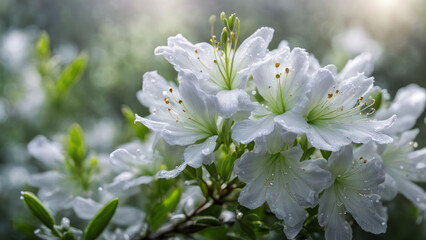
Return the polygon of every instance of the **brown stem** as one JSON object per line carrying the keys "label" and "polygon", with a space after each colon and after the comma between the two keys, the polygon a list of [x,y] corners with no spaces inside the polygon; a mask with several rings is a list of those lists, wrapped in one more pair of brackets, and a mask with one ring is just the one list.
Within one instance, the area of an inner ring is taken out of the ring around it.
{"label": "brown stem", "polygon": [[[166,237],[182,231],[181,227],[187,223],[200,213],[214,204],[219,204],[221,205],[228,201],[224,200],[236,187],[228,185],[225,189],[224,188],[218,198],[216,198],[209,192],[209,196],[213,200],[209,201],[205,199],[189,214],[184,216],[185,218],[172,224],[167,227],[161,228],[157,231],[140,237],[139,240],[160,239],[165,239]],[[186,227],[192,227],[191,226]]]}

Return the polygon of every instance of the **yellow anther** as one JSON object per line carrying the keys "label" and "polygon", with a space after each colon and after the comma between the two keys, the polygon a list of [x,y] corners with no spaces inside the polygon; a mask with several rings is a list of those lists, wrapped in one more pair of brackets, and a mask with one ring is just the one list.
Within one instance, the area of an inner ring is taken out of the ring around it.
{"label": "yellow anther", "polygon": [[329,99],[333,97],[333,94],[328,94],[328,97]]}
{"label": "yellow anther", "polygon": [[286,68],[285,70],[287,74],[288,74],[290,70],[288,69],[290,68]]}
{"label": "yellow anther", "polygon": [[277,63],[276,61],[275,66],[277,69],[280,65],[280,63],[278,62]]}
{"label": "yellow anther", "polygon": [[168,98],[166,97],[164,100],[166,104],[169,104],[170,103]]}

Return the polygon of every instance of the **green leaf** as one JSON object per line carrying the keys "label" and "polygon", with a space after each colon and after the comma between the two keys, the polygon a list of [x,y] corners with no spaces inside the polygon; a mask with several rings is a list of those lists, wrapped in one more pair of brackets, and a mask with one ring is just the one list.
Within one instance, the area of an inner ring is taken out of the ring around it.
{"label": "green leaf", "polygon": [[200,189],[204,196],[205,197],[207,197],[209,194],[208,190],[208,186],[205,184],[206,183],[200,180],[198,180],[198,182]]}
{"label": "green leaf", "polygon": [[213,205],[199,213],[200,216],[212,216],[218,218],[219,218],[220,215],[222,211],[223,206],[218,204],[213,204]]}
{"label": "green leaf", "polygon": [[331,151],[321,150],[320,151],[323,157],[327,160],[328,160],[332,153]]}
{"label": "green leaf", "polygon": [[124,105],[123,107],[122,105],[121,111],[127,122],[138,138],[142,141],[144,141],[147,134],[148,132],[149,134],[149,130],[147,127],[140,123],[135,123],[135,114],[130,107]]}
{"label": "green leaf", "polygon": [[84,240],[93,240],[97,238],[104,230],[107,226],[114,214],[117,208],[118,204],[118,200],[119,199],[115,198],[104,206],[89,223],[87,227],[86,228],[84,235]]}
{"label": "green leaf", "polygon": [[76,166],[81,166],[84,160],[85,154],[85,146],[82,128],[77,124],[73,124],[70,128],[69,130],[67,142],[67,155],[72,158],[73,161]]}
{"label": "green leaf", "polygon": [[42,204],[41,202],[33,193],[29,192],[22,192],[22,197],[25,203],[32,213],[47,227],[52,230],[54,229],[54,225],[55,223],[53,218],[47,210]]}
{"label": "green leaf", "polygon": [[208,165],[204,164],[204,166],[209,173],[212,178],[216,180],[218,179],[218,174],[216,166],[213,162],[212,164]]}
{"label": "green leaf", "polygon": [[212,216],[198,216],[193,218],[194,222],[195,220],[195,224],[201,225],[218,226],[222,225],[221,221],[218,219]]}
{"label": "green leaf", "polygon": [[45,32],[43,32],[37,42],[36,47],[36,52],[39,58],[46,59],[48,59],[50,56],[50,40],[49,35]]}
{"label": "green leaf", "polygon": [[74,85],[78,82],[86,67],[87,63],[87,54],[83,53],[80,54],[80,55],[75,58],[73,62],[66,67],[61,73],[56,82],[56,93],[58,97],[61,97],[65,93]]}
{"label": "green leaf", "polygon": [[198,234],[202,236],[206,239],[213,239],[211,240],[220,239],[227,239],[226,233],[227,235],[227,229],[223,226],[213,226],[204,229],[199,232]]}
{"label": "green leaf", "polygon": [[177,188],[172,191],[165,197],[161,203],[157,203],[153,205],[150,213],[149,224],[150,222],[150,227],[153,231],[157,229],[166,221],[168,217],[170,212],[174,211],[176,207],[179,202],[181,195],[181,188]]}

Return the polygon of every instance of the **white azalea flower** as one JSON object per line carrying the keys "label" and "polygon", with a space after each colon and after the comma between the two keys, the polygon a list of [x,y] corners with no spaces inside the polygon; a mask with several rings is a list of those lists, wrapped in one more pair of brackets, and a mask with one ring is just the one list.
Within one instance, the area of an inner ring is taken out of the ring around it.
{"label": "white azalea flower", "polygon": [[386,170],[386,177],[385,181],[381,186],[381,195],[386,200],[390,200],[394,198],[398,192],[404,195],[408,199],[417,207],[426,211],[426,192],[419,186],[413,182],[426,182],[426,148],[414,151],[417,144],[414,140],[419,132],[418,128],[401,133],[401,136],[396,138],[396,141],[388,145],[382,145],[370,144],[359,147],[360,151],[376,154],[380,155],[384,163]]}
{"label": "white azalea flower", "polygon": [[328,161],[329,169],[333,176],[334,182],[321,196],[319,203],[318,216],[318,220],[320,225],[325,228],[325,236],[327,240],[333,240],[352,239],[352,230],[345,218],[347,213],[350,213],[363,230],[376,234],[383,233],[386,231],[386,225],[387,217],[386,212],[380,201],[380,197],[377,193],[379,184],[383,183],[385,176],[384,167],[382,161],[378,158],[368,158],[361,156],[354,156],[351,144],[342,148],[337,152],[332,153]]}
{"label": "white azalea flower", "polygon": [[[130,226],[141,223],[145,217],[145,213],[134,207],[124,206],[118,206],[118,207],[112,219],[112,223],[122,226]],[[89,220],[93,219],[98,212],[104,205],[104,204],[108,202],[107,199],[104,199],[103,204],[97,202],[90,198],[76,197],[73,204],[73,209],[76,214],[80,219]]]}
{"label": "white azalea flower", "polygon": [[153,181],[155,176],[160,170],[171,169],[175,168],[178,163],[180,163],[183,158],[183,152],[184,148],[180,146],[172,146],[166,143],[162,139],[156,140],[154,135],[149,135],[147,141],[142,144],[138,142],[133,142],[123,145],[110,154],[111,163],[119,174],[114,178],[113,182],[105,186],[106,190],[107,190],[115,195],[124,195],[129,196],[139,192],[142,190],[138,187],[142,184],[147,184]]}
{"label": "white azalea flower", "polygon": [[102,157],[102,155],[98,155],[96,165],[102,169],[101,173],[97,173],[96,177],[86,176],[79,178],[75,176],[73,172],[68,169],[65,162],[65,156],[63,150],[63,146],[59,143],[48,140],[45,136],[39,135],[34,138],[28,145],[28,150],[31,156],[32,156],[43,164],[46,170],[44,172],[32,174],[27,181],[29,185],[39,188],[37,195],[46,207],[52,211],[55,212],[65,209],[69,209],[73,206],[76,194],[88,197],[95,195],[97,191],[98,184],[109,177],[109,169],[105,168],[107,159]]}
{"label": "white azalea flower", "polygon": [[139,94],[139,98],[142,103],[150,108],[152,114],[145,118],[136,115],[136,122],[140,122],[161,136],[168,144],[173,145],[188,146],[184,152],[184,158],[185,162],[166,176],[161,177],[172,178],[176,176],[188,165],[192,167],[197,168],[204,164],[211,164],[214,160],[213,152],[216,146],[216,141],[218,137],[217,115],[213,97],[200,90],[196,86],[196,77],[192,72],[182,71],[179,74],[180,85],[178,89],[174,88],[155,72],[145,73],[143,81],[143,90]]}
{"label": "white azalea flower", "polygon": [[245,120],[238,123],[233,127],[232,137],[235,141],[246,144],[259,137],[268,135],[274,130],[277,119],[285,113],[295,108],[303,107],[307,101],[307,97],[309,77],[307,74],[308,62],[308,54],[302,49],[296,48],[291,51],[287,46],[282,46],[275,54],[268,57],[263,61],[253,66],[253,79],[257,87],[259,93],[265,100],[266,107],[260,106],[257,110],[253,112],[249,120]]}
{"label": "white azalea flower", "polygon": [[249,95],[244,91],[248,77],[250,76],[250,66],[254,63],[259,61],[266,55],[268,46],[272,38],[273,32],[272,28],[263,27],[258,30],[248,38],[236,49],[239,33],[239,29],[228,38],[229,40],[226,46],[222,42],[218,45],[214,36],[211,44],[203,42],[203,43],[192,44],[180,34],[174,37],[168,38],[168,45],[155,48],[155,55],[162,55],[171,63],[172,63],[177,71],[190,70],[196,75],[200,82],[201,88],[208,93],[216,95],[215,101],[220,115],[225,118],[229,118],[239,111],[248,112],[254,110],[254,105],[251,103]]}
{"label": "white azalea flower", "polygon": [[387,133],[396,134],[406,131],[412,128],[415,124],[420,115],[422,114],[426,104],[426,90],[423,88],[415,84],[411,84],[407,86],[399,89],[393,101],[389,107],[382,107],[375,113],[374,117],[381,120],[388,118],[396,113],[398,119],[395,122],[390,128],[386,130]]}
{"label": "white azalea flower", "polygon": [[366,143],[370,141],[374,141],[383,144],[391,143],[393,138],[380,132],[390,127],[397,117],[393,116],[383,121],[370,120],[366,117],[371,114],[370,107],[375,103],[373,98],[369,104],[363,98],[373,84],[373,78],[368,78],[361,74],[350,78],[339,84],[336,83],[331,72],[325,69],[321,69],[312,77],[311,84],[312,90],[309,94],[309,100],[305,106],[293,109],[278,117],[274,120],[283,126],[287,130],[299,134],[306,134],[309,141],[315,148],[332,151],[337,151],[343,146],[352,142],[359,143]]}
{"label": "white azalea flower", "polygon": [[319,192],[328,187],[331,182],[331,175],[327,169],[326,163],[325,159],[308,160],[300,162],[300,159],[303,153],[300,147],[298,146],[287,151],[271,154],[265,151],[261,152],[248,152],[243,154],[241,158],[236,160],[234,170],[239,179],[247,184],[242,190],[239,196],[238,200],[241,205],[251,209],[255,209],[261,206],[266,200],[272,212],[280,219],[284,219],[284,232],[289,239],[294,238],[302,228],[306,215],[304,208],[315,206],[318,202],[318,196]]}
{"label": "white azalea flower", "polygon": [[38,196],[45,206],[54,212],[72,207],[73,197],[71,194],[72,188],[69,186],[74,186],[74,183],[68,179],[64,167],[65,156],[63,154],[62,145],[58,143],[49,141],[45,136],[38,135],[28,145],[28,150],[31,155],[42,163],[49,170],[41,173],[37,173],[30,176],[28,182],[29,185],[39,188]]}

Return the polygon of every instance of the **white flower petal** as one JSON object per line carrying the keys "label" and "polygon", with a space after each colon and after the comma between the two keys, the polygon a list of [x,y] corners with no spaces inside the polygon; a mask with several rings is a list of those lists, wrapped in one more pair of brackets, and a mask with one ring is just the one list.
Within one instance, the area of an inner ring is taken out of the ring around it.
{"label": "white flower petal", "polygon": [[64,181],[64,176],[59,173],[60,172],[54,171],[45,171],[47,172],[33,174],[29,177],[28,184],[35,187],[42,188],[53,188],[58,185],[62,182]]}
{"label": "white flower petal", "polygon": [[45,136],[39,135],[32,139],[28,145],[28,150],[31,156],[42,162],[45,166],[50,168],[57,167],[58,164],[63,164],[64,158],[62,151],[62,146],[58,143],[49,141]]}
{"label": "white flower petal", "polygon": [[118,149],[116,150],[110,154],[110,158],[111,164],[117,167],[122,170],[126,171],[130,171],[134,170],[135,167],[139,167],[142,165],[146,165],[150,164],[150,161],[142,161],[139,159],[134,155],[130,153],[125,149]]}
{"label": "white flower petal", "polygon": [[353,153],[352,146],[350,145],[346,145],[348,146],[343,147],[338,151],[332,153],[328,160],[328,163],[330,171],[335,175],[343,174],[345,172],[351,167],[351,164],[353,160]]}
{"label": "white flower petal", "polygon": [[184,162],[178,166],[174,169],[169,171],[165,170],[162,170],[157,173],[157,178],[164,178],[168,179],[177,177],[186,167],[188,165],[192,167],[197,168],[204,164],[209,164],[213,163],[214,159],[213,151],[214,151],[216,145],[216,141],[218,137],[217,135],[207,138],[203,143],[197,144],[192,145],[186,148],[184,152]]}
{"label": "white flower petal", "polygon": [[271,210],[278,218],[283,219],[286,227],[284,231],[289,238],[293,238],[300,230],[306,216],[303,206],[312,206],[316,204],[318,200],[318,194],[331,183],[331,175],[325,168],[327,167],[324,159],[299,162],[303,152],[299,146],[286,151],[272,155],[264,152],[250,152],[243,154],[241,158],[236,160],[234,170],[239,179],[247,184],[240,193],[239,200],[240,204],[252,209],[259,207],[265,200],[265,192],[266,194],[266,200]]}
{"label": "white flower petal", "polygon": [[[209,68],[213,67],[214,54],[212,45],[206,43],[192,44],[185,38],[180,34],[179,34],[174,37],[170,37],[168,40],[168,46],[160,46],[155,49],[155,55],[162,55],[174,66],[177,71],[185,70],[193,70],[195,74],[199,77],[203,77],[205,73],[199,72],[202,71],[207,72],[205,65]],[[200,60],[197,58],[200,57]]]}
{"label": "white flower petal", "polygon": [[193,143],[199,139],[205,138],[206,134],[202,132],[198,131],[191,131],[191,129],[183,128],[174,125],[170,125],[164,122],[156,121],[141,117],[137,114],[135,115],[136,119],[135,122],[139,122],[143,124],[152,130],[161,134],[166,142],[172,145],[188,145]]}
{"label": "white flower petal", "polygon": [[345,206],[363,230],[371,233],[378,234],[386,232],[387,224],[386,226],[387,218],[386,209],[382,205],[380,201],[380,196],[376,194],[367,195],[361,198],[356,196],[359,193],[348,191],[347,194],[348,194],[345,202]]}
{"label": "white flower petal", "polygon": [[257,152],[268,152],[272,154],[276,153],[281,152],[286,145],[290,146],[293,145],[294,141],[297,136],[298,135],[287,131],[280,126],[281,125],[276,124],[274,130],[268,135],[260,137],[255,139],[255,146],[254,151]]}
{"label": "white flower petal", "polygon": [[325,96],[327,96],[329,93],[334,94],[333,90],[335,89],[331,88],[336,84],[333,74],[328,70],[324,69],[320,69],[314,74],[313,75],[311,81],[311,85],[312,91],[310,92],[308,109],[310,110],[323,100]]}
{"label": "white flower petal", "polygon": [[164,97],[163,92],[171,87],[176,89],[176,85],[172,82],[166,81],[163,77],[159,75],[157,71],[148,72],[143,75],[143,89],[137,92],[137,97],[141,104],[151,108],[151,112],[155,108],[162,107],[166,107],[163,103]]}
{"label": "white flower petal", "polygon": [[423,113],[426,103],[426,90],[423,88],[415,84],[411,84],[407,86],[399,89],[394,99],[389,108],[386,109],[382,108],[375,114],[375,117],[379,119],[384,119],[388,118],[393,115],[396,114],[398,118],[394,125],[385,132],[394,133],[399,133],[410,129],[414,126],[416,122],[418,117]]}
{"label": "white flower petal", "polygon": [[381,184],[377,187],[379,187],[379,191],[378,192],[381,196],[383,200],[385,200],[389,201],[396,197],[396,196],[398,193],[398,187],[395,180],[387,173],[386,174],[384,183]]}
{"label": "white flower petal", "polygon": [[241,43],[240,47],[237,50],[235,58],[238,65],[244,66],[248,66],[255,62],[259,61],[266,55],[266,51],[269,44],[272,39],[274,30],[268,27],[262,27]]}
{"label": "white flower petal", "polygon": [[170,179],[173,178],[177,177],[186,167],[187,165],[187,163],[183,163],[174,169],[169,171],[165,170],[162,170],[157,173],[157,177],[160,178]]}
{"label": "white flower petal", "polygon": [[138,209],[134,207],[124,206],[119,206],[116,211],[111,221],[116,224],[122,226],[130,226],[140,222],[143,220],[145,214],[141,211]]}
{"label": "white flower petal", "polygon": [[409,200],[417,207],[423,210],[426,210],[426,193],[423,188],[408,180],[409,179],[404,179],[403,177],[399,177],[397,178],[394,176],[395,181],[398,187],[399,192],[402,194]]}
{"label": "white flower petal", "polygon": [[255,106],[250,100],[250,96],[244,91],[240,89],[235,89],[233,90],[227,90],[219,91],[216,95],[215,101],[216,105],[216,109],[220,116],[224,118],[230,118],[238,112],[246,112],[247,115],[250,115],[250,112],[254,110]]}
{"label": "white flower petal", "polygon": [[132,188],[138,187],[139,185],[151,183],[153,181],[153,177],[151,176],[141,176],[139,177],[126,182],[123,186],[123,190],[128,190]]}
{"label": "white flower petal", "polygon": [[318,212],[318,221],[321,226],[325,227],[325,236],[326,240],[333,240],[352,239],[352,230],[350,226],[344,217],[344,207],[336,198],[336,194],[333,188],[330,188],[323,193],[320,199],[319,207]]}
{"label": "white flower petal", "polygon": [[235,124],[232,130],[232,138],[236,141],[241,143],[246,144],[252,141],[257,138],[270,134],[274,129],[274,118],[273,114],[268,116],[262,117],[257,119],[249,120],[245,120]]}
{"label": "white flower petal", "polygon": [[209,138],[204,141],[203,143],[197,144],[192,145],[186,148],[184,152],[184,157],[185,163],[192,167],[197,168],[201,166],[203,164],[209,164],[213,163],[214,159],[213,151],[214,151],[216,145],[216,141],[218,137],[217,135]]}
{"label": "white flower petal", "polygon": [[[308,84],[309,78],[307,74],[308,62],[308,55],[303,49],[297,48],[293,49],[290,53],[290,48],[284,47],[274,55],[267,58],[263,61],[254,65],[253,68],[253,79],[261,96],[267,101],[270,110],[278,114],[281,114],[292,109],[297,102],[298,99],[305,94],[308,89]],[[279,66],[275,64],[279,62]],[[279,77],[277,80],[277,73]]]}
{"label": "white flower petal", "polygon": [[73,205],[73,209],[76,214],[80,219],[89,220],[93,218],[102,207],[102,204],[99,203],[89,198],[84,198],[79,196],[74,199]]}
{"label": "white flower petal", "polygon": [[370,76],[372,73],[374,69],[374,64],[371,53],[362,53],[353,59],[349,60],[346,64],[345,66],[338,75],[338,81],[343,81],[350,78],[355,76],[360,73],[362,73],[366,76]]}

